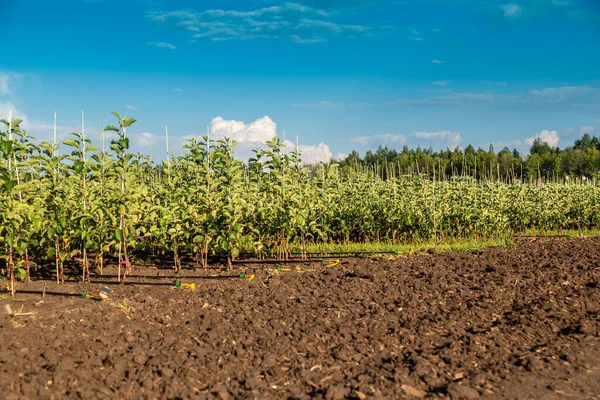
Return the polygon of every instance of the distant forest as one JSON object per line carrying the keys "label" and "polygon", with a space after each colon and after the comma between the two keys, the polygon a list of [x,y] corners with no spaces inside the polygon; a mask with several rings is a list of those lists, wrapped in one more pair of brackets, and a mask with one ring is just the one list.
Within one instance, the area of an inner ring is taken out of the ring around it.
{"label": "distant forest", "polygon": [[343,171],[349,172],[358,169],[371,171],[384,179],[390,177],[408,174],[425,174],[437,179],[448,179],[454,176],[470,176],[479,179],[509,181],[517,179],[525,181],[540,179],[547,181],[562,180],[566,177],[585,178],[600,178],[600,141],[597,137],[584,134],[581,138],[575,141],[573,146],[561,150],[557,147],[552,147],[539,138],[534,141],[527,156],[521,156],[516,149],[512,150],[506,147],[497,153],[491,144],[487,151],[480,148],[476,150],[471,144],[463,150],[459,148],[436,151],[432,149],[410,149],[405,145],[401,151],[391,148],[380,146],[375,152],[369,150],[362,159],[356,150],[339,163]]}

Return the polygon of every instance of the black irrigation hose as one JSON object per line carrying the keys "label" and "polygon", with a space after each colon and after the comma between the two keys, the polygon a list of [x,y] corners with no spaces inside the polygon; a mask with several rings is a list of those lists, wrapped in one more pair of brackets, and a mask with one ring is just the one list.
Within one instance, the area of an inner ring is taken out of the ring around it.
{"label": "black irrigation hose", "polygon": [[573,235],[516,235],[512,237],[515,238],[556,238],[573,237]]}
{"label": "black irrigation hose", "polygon": [[294,264],[303,263],[312,263],[323,262],[327,259],[338,259],[361,258],[366,258],[368,254],[399,254],[396,252],[376,252],[352,253],[335,253],[338,254],[347,254],[340,256],[329,256],[313,257],[305,259],[299,259],[277,260],[270,259],[268,260],[237,260],[231,262],[235,265],[260,264],[283,264],[296,263]]}
{"label": "black irrigation hose", "polygon": [[[347,251],[343,252],[327,252],[327,255],[335,255],[356,254],[393,254],[397,254],[397,251]],[[298,255],[316,255],[317,257],[324,253],[321,252],[291,252],[287,254]],[[246,252],[245,253],[241,253],[241,255],[246,256],[254,256],[256,253]]]}

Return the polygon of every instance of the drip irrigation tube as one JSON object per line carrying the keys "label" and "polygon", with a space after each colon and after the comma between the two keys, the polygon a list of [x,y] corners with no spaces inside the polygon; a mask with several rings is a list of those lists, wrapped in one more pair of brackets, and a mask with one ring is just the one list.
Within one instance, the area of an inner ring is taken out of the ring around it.
{"label": "drip irrigation tube", "polygon": [[296,263],[294,264],[303,263],[313,263],[324,262],[324,260],[336,259],[359,258],[366,258],[370,254],[377,254],[382,255],[387,254],[392,255],[399,254],[396,252],[364,252],[362,253],[335,253],[338,254],[346,254],[339,256],[326,256],[312,257],[304,259],[300,258],[296,258],[284,260],[269,259],[265,260],[237,260],[231,262],[235,265],[260,264],[285,264]]}
{"label": "drip irrigation tube", "polygon": [[559,238],[572,237],[576,237],[578,236],[568,235],[515,235],[517,236],[513,236],[513,238]]}

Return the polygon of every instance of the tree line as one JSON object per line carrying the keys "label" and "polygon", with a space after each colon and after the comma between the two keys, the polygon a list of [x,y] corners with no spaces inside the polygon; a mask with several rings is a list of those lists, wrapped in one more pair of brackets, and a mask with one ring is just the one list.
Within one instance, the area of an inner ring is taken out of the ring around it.
{"label": "tree line", "polygon": [[437,179],[447,179],[458,176],[468,176],[480,179],[506,181],[563,180],[570,177],[581,179],[589,179],[600,177],[600,139],[586,133],[571,146],[562,149],[551,146],[537,137],[532,144],[528,155],[521,155],[516,149],[510,150],[507,146],[496,153],[492,144],[487,151],[481,148],[476,149],[470,144],[464,149],[458,148],[435,151],[431,148],[421,148],[411,149],[405,145],[400,151],[382,145],[375,151],[368,150],[363,158],[356,150],[339,163],[343,171],[349,173],[356,170],[371,171],[384,179],[407,174],[425,174]]}

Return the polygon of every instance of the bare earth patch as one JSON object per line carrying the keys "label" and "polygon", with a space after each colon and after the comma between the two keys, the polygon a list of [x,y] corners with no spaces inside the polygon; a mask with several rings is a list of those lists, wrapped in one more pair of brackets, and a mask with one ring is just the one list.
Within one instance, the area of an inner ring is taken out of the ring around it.
{"label": "bare earth patch", "polygon": [[[447,254],[373,259],[348,259],[330,268],[321,264],[289,266],[282,271],[262,269],[219,272],[223,279],[211,277],[215,272],[184,270],[178,280],[196,284],[196,291],[173,286],[173,273],[139,268],[134,273],[149,276],[130,279],[133,284],[120,287],[112,277],[97,277],[92,285],[79,283],[60,285],[46,280],[18,285],[16,301],[3,294],[0,322],[0,390],[4,398],[221,398],[255,399],[273,398],[380,399],[403,398],[591,399],[600,397],[600,238],[564,239],[519,241],[515,249],[497,248],[470,254]],[[51,293],[95,293],[106,283],[113,289],[109,300],[95,301],[75,296],[58,296]],[[10,317],[3,309],[8,303],[13,311],[34,314]],[[45,284],[48,294],[42,300],[40,293]],[[154,285],[134,284],[144,281]]]}

